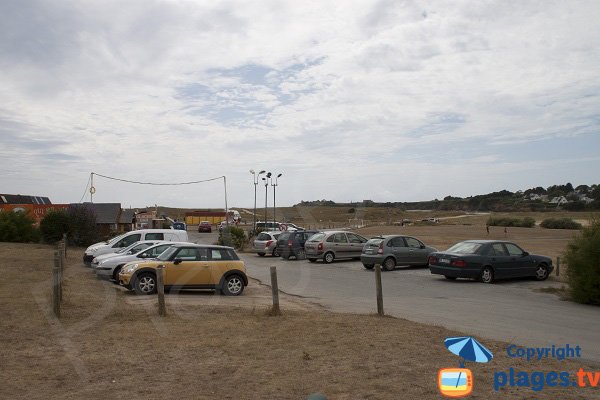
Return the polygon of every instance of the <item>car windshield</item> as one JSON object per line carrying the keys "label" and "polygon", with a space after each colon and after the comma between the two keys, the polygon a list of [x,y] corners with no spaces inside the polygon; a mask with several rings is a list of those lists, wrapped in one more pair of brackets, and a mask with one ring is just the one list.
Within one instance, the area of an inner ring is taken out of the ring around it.
{"label": "car windshield", "polygon": [[447,252],[453,253],[464,254],[476,254],[481,247],[482,245],[478,243],[470,242],[462,242],[454,245],[447,250]]}
{"label": "car windshield", "polygon": [[326,236],[325,233],[318,233],[313,235],[307,240],[310,242],[318,242],[322,240]]}
{"label": "car windshield", "polygon": [[177,250],[179,248],[175,247],[171,247],[167,249],[157,257],[158,260],[163,261],[168,261],[171,257]]}
{"label": "car windshield", "polygon": [[116,242],[122,238],[126,235],[126,233],[117,236],[105,242],[107,244],[112,244]]}

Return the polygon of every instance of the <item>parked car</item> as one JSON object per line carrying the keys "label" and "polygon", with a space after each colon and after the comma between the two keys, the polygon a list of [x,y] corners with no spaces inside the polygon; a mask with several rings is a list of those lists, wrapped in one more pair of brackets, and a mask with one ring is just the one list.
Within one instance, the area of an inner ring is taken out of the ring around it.
{"label": "parked car", "polygon": [[96,270],[99,264],[107,259],[119,256],[135,254],[161,241],[157,240],[150,240],[148,241],[142,241],[136,242],[127,247],[118,249],[117,248],[115,252],[103,254],[96,257],[92,260],[91,265],[92,269]]}
{"label": "parked car", "polygon": [[156,268],[160,265],[164,265],[164,283],[165,289],[173,290],[184,289],[215,289],[226,295],[236,296],[241,294],[248,283],[244,262],[240,260],[234,249],[230,247],[211,245],[183,244],[174,244],[152,261],[132,262],[125,265],[119,274],[119,283],[129,290],[133,290],[137,294],[146,295],[155,293],[157,288]]}
{"label": "parked car", "polygon": [[361,256],[361,260],[365,268],[371,269],[377,264],[381,265],[384,270],[389,271],[393,270],[397,265],[416,266],[428,266],[428,258],[430,254],[437,251],[437,249],[427,246],[422,242],[414,237],[398,235],[382,235],[371,239],[365,244]]}
{"label": "parked car", "polygon": [[269,231],[291,231],[304,230],[304,228],[296,225],[290,222],[278,222],[268,221],[270,222],[257,221],[256,226],[256,232]]}
{"label": "parked car", "polygon": [[201,221],[199,224],[198,228],[198,232],[212,233],[212,224],[208,221]]}
{"label": "parked car", "polygon": [[546,279],[553,270],[552,258],[544,256],[530,254],[514,243],[505,241],[481,240],[470,240],[455,244],[446,251],[433,253],[429,258],[429,267],[432,274],[444,275],[448,279],[465,278],[478,279],[485,283],[492,283],[498,279],[522,277],[533,277],[540,281]]}
{"label": "parked car", "polygon": [[293,256],[297,259],[305,259],[306,255],[304,246],[307,239],[319,231],[310,230],[312,231],[287,231],[280,234],[277,240],[276,248],[281,257],[288,259]]}
{"label": "parked car", "polygon": [[136,242],[144,240],[158,240],[188,242],[188,236],[187,231],[170,229],[144,229],[142,230],[137,230],[124,233],[105,242],[100,242],[90,246],[85,251],[83,257],[83,261],[85,265],[90,266],[93,259],[100,255],[113,252],[121,248],[127,247]]}
{"label": "parked car", "polygon": [[142,261],[156,258],[163,252],[174,244],[190,244],[183,242],[166,242],[158,242],[134,252],[135,248],[123,254],[116,254],[115,256],[106,258],[98,263],[95,269],[97,276],[102,278],[111,279],[118,283],[119,279],[118,275],[124,265],[130,262],[137,261]]}
{"label": "parked car", "polygon": [[280,231],[273,231],[271,232],[263,232],[259,233],[253,243],[253,247],[256,253],[260,256],[265,256],[265,254],[269,254],[275,257],[279,257],[280,254],[278,253],[276,243],[277,245],[277,239],[281,233]]}
{"label": "parked car", "polygon": [[327,231],[318,233],[310,237],[305,244],[306,257],[311,262],[315,262],[321,258],[326,263],[332,263],[335,259],[350,258],[360,259],[363,247],[368,240],[362,236],[351,232],[339,231]]}

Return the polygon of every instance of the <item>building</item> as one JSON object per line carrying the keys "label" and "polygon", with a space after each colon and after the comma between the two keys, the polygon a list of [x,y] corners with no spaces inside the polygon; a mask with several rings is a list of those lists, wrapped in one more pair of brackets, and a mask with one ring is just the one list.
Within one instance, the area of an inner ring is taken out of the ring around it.
{"label": "building", "polygon": [[52,204],[48,197],[33,196],[29,195],[24,195],[0,194],[0,205],[4,204],[15,205],[31,204],[34,205],[48,205]]}

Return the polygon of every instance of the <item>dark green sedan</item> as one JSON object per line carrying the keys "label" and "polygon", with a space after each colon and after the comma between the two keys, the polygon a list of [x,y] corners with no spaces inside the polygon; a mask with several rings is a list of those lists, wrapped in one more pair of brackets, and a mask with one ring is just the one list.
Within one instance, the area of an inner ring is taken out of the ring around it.
{"label": "dark green sedan", "polygon": [[532,277],[538,280],[545,280],[553,270],[552,259],[545,256],[530,254],[514,243],[505,241],[479,240],[470,240],[455,244],[444,252],[434,252],[429,257],[429,267],[432,274],[442,275],[449,279],[463,278],[478,279],[485,283],[492,283],[498,279],[505,279],[521,277]]}

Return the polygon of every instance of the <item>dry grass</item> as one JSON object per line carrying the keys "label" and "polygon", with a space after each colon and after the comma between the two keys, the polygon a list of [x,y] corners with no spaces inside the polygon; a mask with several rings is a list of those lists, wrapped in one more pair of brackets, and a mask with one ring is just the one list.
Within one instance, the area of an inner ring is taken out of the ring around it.
{"label": "dry grass", "polygon": [[[318,311],[289,311],[283,305],[283,317],[267,316],[269,308],[182,303],[165,318],[159,318],[153,301],[126,301],[130,296],[107,283],[96,280],[80,263],[81,251],[71,251],[68,261],[62,318],[58,321],[49,315],[51,253],[53,249],[48,246],[0,243],[0,304],[2,315],[0,330],[0,399],[153,399],[176,398],[212,399],[304,399],[309,393],[324,392],[331,399],[437,399],[436,375],[439,368],[458,366],[458,359],[443,347],[443,338],[460,334],[443,328],[414,323],[405,320],[364,315],[344,315]],[[505,343],[483,340],[495,355],[492,363],[471,365],[475,378],[474,399],[505,398],[600,398],[598,389],[552,388],[539,393],[526,388],[492,391],[492,379],[494,371],[506,371],[511,367],[526,371],[575,371],[584,364],[570,361],[536,363],[516,362],[505,355]],[[251,303],[252,293],[242,296]]]}

